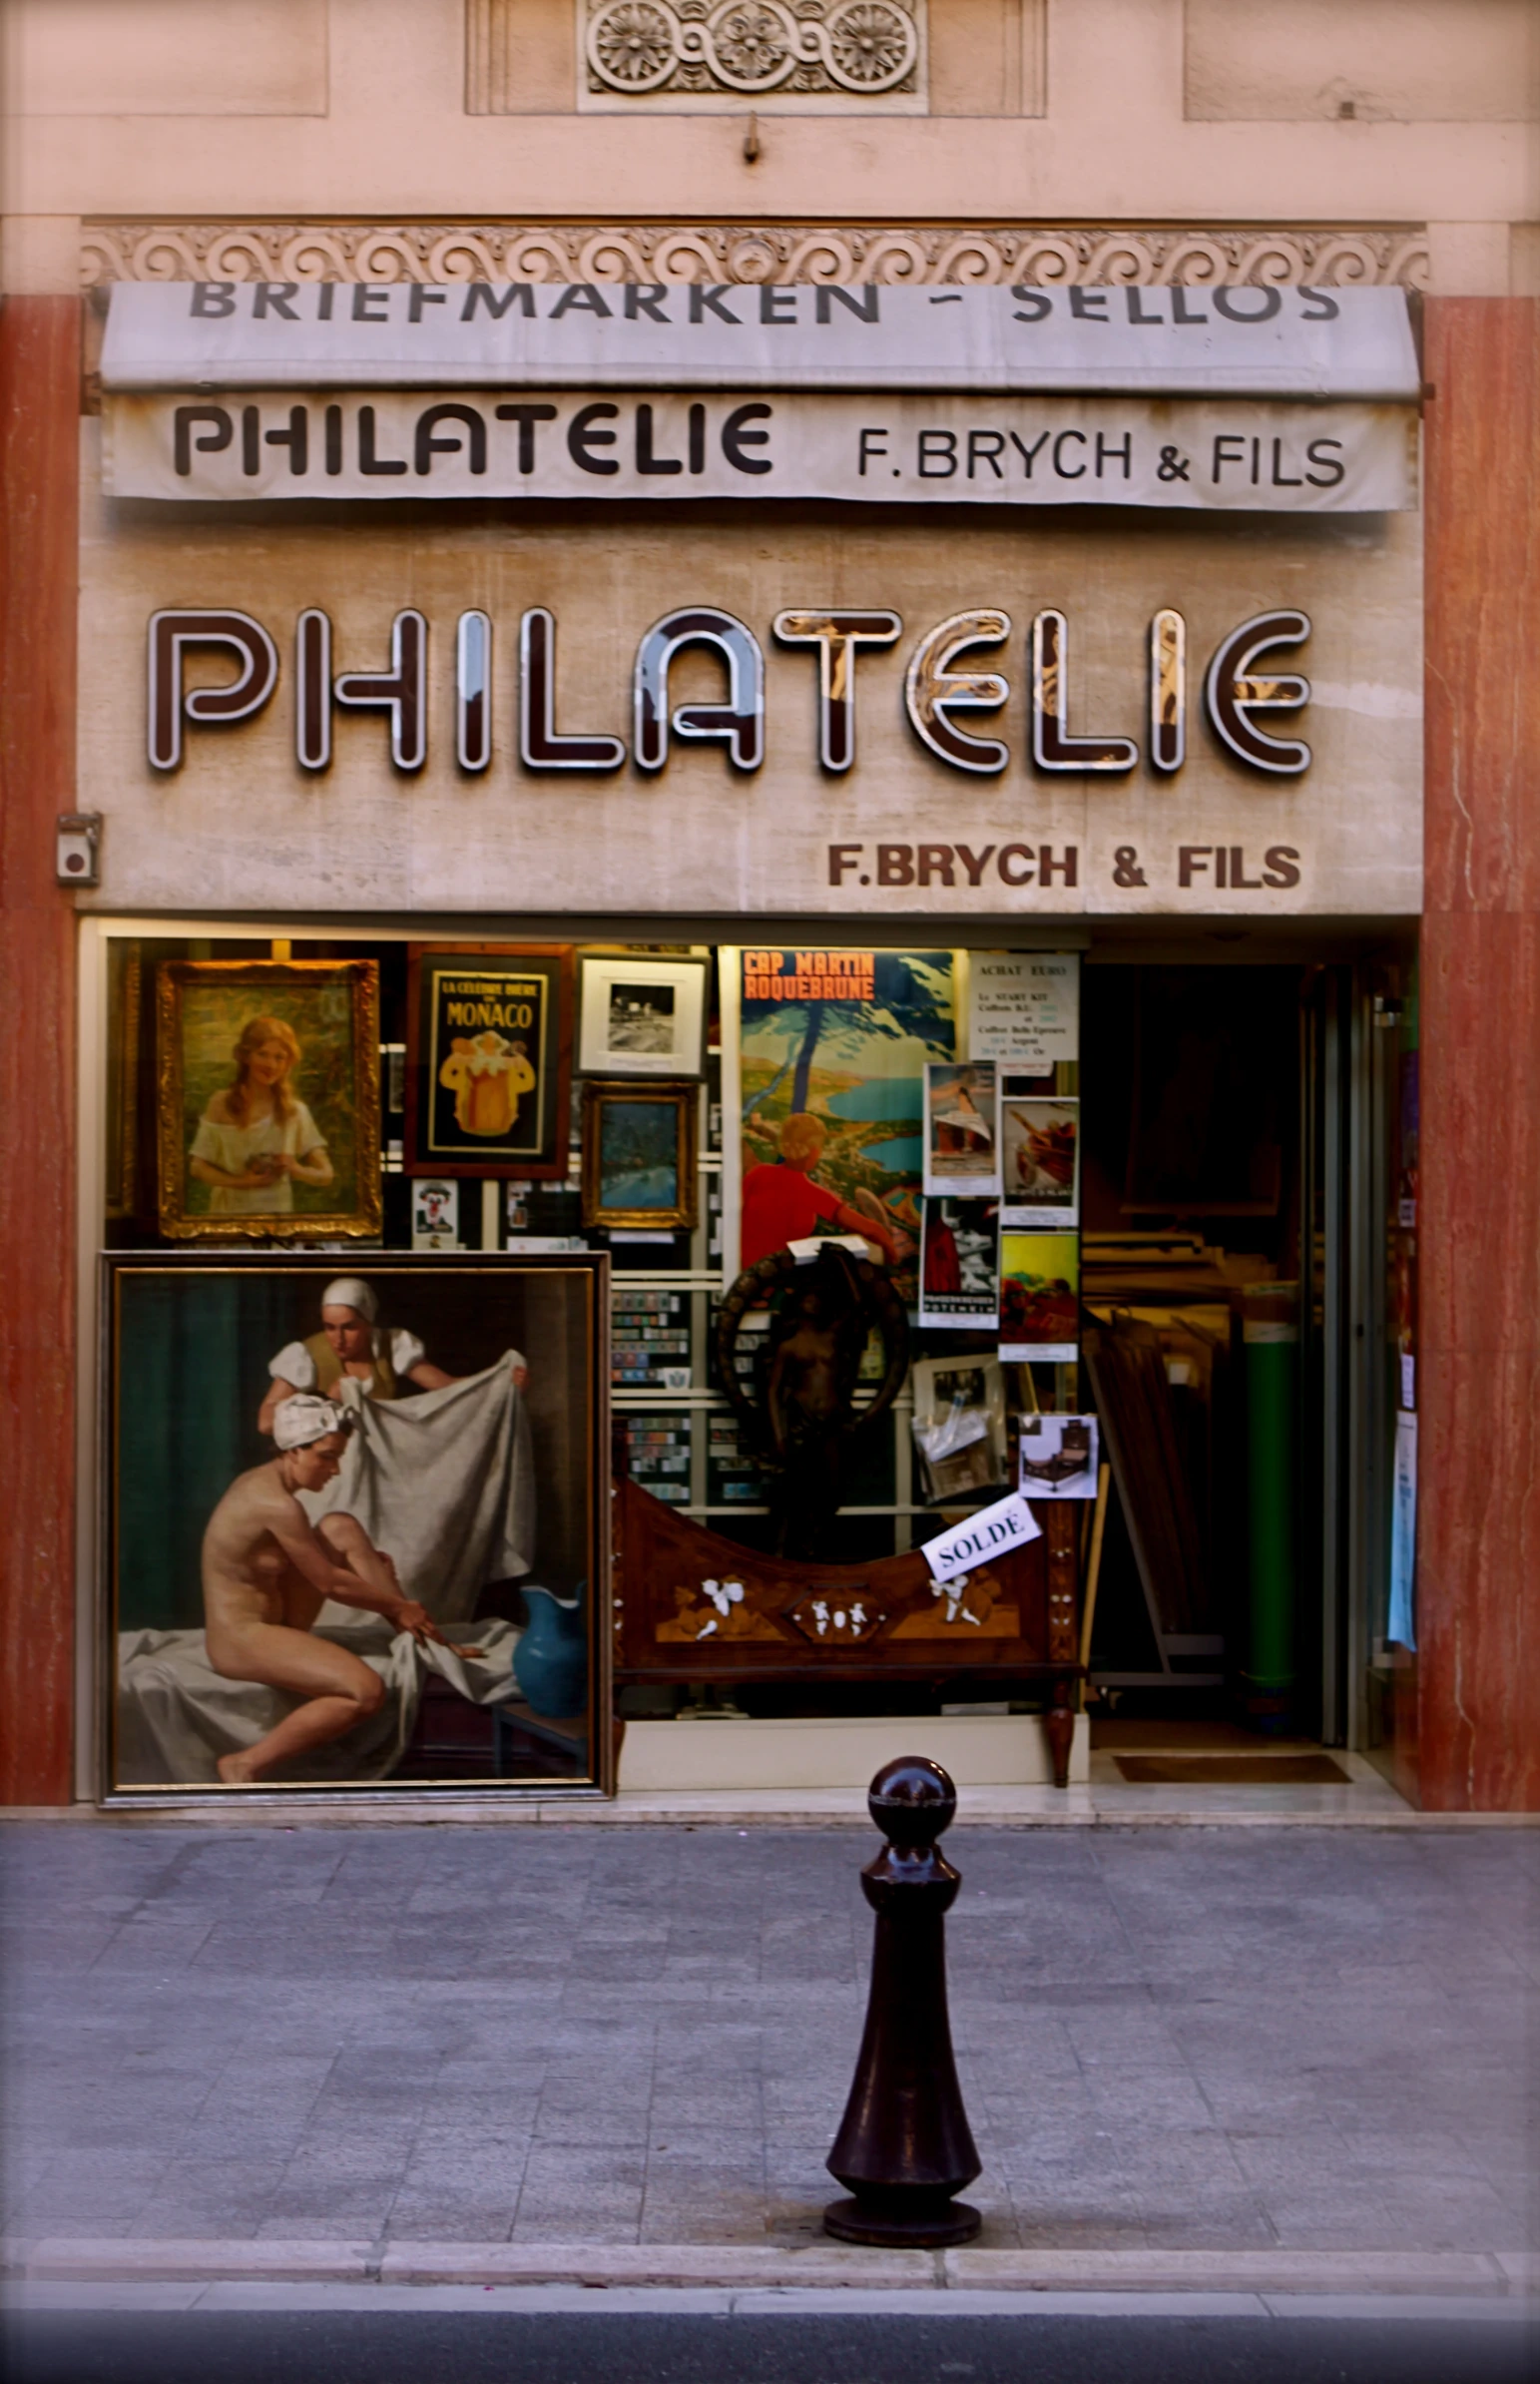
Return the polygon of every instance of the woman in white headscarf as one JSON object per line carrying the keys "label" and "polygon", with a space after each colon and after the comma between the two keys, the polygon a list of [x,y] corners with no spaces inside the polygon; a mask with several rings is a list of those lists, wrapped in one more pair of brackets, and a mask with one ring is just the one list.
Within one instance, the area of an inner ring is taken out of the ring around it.
{"label": "woman in white headscarf", "polygon": [[469,1622],[484,1583],[529,1571],[536,1527],[531,1430],[524,1397],[529,1369],[519,1352],[505,1349],[492,1366],[459,1378],[430,1363],[416,1334],[380,1325],[376,1291],[361,1277],[341,1277],[326,1284],[320,1299],[321,1331],[287,1345],[269,1362],[271,1384],[258,1415],[259,1430],[271,1434],[286,1402],[299,1394],[331,1401],[349,1414],[353,1424],[337,1479],[304,1502],[312,1522],[331,1510],[350,1513],[375,1548],[388,1547],[416,1596],[439,1621]]}
{"label": "woman in white headscarf", "polygon": [[343,1376],[356,1380],[367,1398],[391,1400],[409,1395],[411,1390],[441,1390],[456,1379],[428,1361],[422,1341],[408,1330],[380,1328],[376,1293],[363,1279],[343,1277],[331,1282],[321,1296],[321,1331],[285,1346],[269,1363],[270,1387],[258,1413],[258,1430],[270,1435],[276,1411],[283,1401],[300,1394],[330,1398]]}

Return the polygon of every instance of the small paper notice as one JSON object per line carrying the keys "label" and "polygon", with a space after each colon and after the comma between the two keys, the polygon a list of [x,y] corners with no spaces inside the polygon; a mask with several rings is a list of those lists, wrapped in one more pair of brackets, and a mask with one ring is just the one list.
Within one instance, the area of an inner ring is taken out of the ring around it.
{"label": "small paper notice", "polygon": [[1033,1076],[1048,1076],[1058,1063],[1078,1060],[1079,958],[1077,953],[979,951],[971,955],[969,974],[968,1056],[972,1061],[994,1060]]}
{"label": "small paper notice", "polygon": [[935,1582],[951,1581],[1039,1537],[1041,1529],[1023,1495],[1012,1493],[979,1511],[921,1547]]}

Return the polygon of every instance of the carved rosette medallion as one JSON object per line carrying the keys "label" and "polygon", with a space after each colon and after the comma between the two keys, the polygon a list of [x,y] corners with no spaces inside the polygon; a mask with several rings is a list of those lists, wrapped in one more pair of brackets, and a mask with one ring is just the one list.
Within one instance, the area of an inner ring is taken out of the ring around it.
{"label": "carved rosette medallion", "polygon": [[916,7],[901,0],[588,0],[585,46],[589,93],[624,98],[647,98],[664,93],[734,95],[745,99],[804,93],[861,100],[915,92],[922,42]]}
{"label": "carved rosette medallion", "polygon": [[894,89],[912,64],[916,45],[912,20],[886,0],[860,0],[838,12],[829,29],[830,71],[847,90]]}
{"label": "carved rosette medallion", "polygon": [[660,89],[680,63],[676,40],[678,21],[654,0],[621,0],[601,10],[590,22],[588,41],[590,65],[597,84],[632,96]]}

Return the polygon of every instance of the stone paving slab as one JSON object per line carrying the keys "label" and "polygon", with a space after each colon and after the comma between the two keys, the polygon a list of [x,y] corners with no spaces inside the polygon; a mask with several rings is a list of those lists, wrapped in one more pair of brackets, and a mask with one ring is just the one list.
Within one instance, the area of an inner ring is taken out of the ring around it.
{"label": "stone paving slab", "polygon": [[1409,2294],[1506,2295],[1511,2284],[1495,2256],[1465,2253],[1328,2252],[1174,2250],[1157,2249],[1065,2252],[961,2248],[942,2254],[946,2284],[958,2289],[1215,2291]]}
{"label": "stone paving slab", "polygon": [[1503,2258],[1452,2253],[1323,2253],[1110,2250],[1071,2253],[1021,2250],[877,2251],[830,2243],[793,2252],[769,2246],[398,2243],[385,2250],[358,2242],[135,2241],[49,2239],[3,2246],[3,2273],[26,2282],[99,2284],[224,2283],[255,2285],[331,2282],[396,2286],[659,2288],[772,2291],[875,2291],[1201,2293],[1524,2297],[1529,2288]]}
{"label": "stone paving slab", "polygon": [[[6,1981],[0,2230],[28,2242],[240,2241],[280,2262],[291,2245],[516,2249],[550,2261],[554,2247],[796,2255],[821,2247],[826,2154],[847,2091],[861,2025],[871,1927],[857,1875],[877,1844],[871,1830],[222,1827],[97,1827],[0,1830],[0,1966]],[[1540,1984],[1540,1841],[1532,1834],[1256,1829],[1018,1831],[958,1824],[946,1842],[964,1877],[949,1928],[953,2036],[984,2174],[969,2193],[986,2221],[976,2256],[1519,2255],[1540,2251],[1533,2021]]]}
{"label": "stone paving slab", "polygon": [[[500,1790],[419,1796],[330,1790],[318,1801],[296,1792],[250,1800],[226,1796],[140,1795],[106,1806],[84,1800],[58,1807],[0,1806],[0,1825],[55,1823],[92,1828],[378,1830],[384,1827],[481,1828],[569,1827],[844,1830],[864,1822],[864,1795],[853,1789],[676,1791],[622,1794],[610,1800],[583,1793],[555,1799],[513,1796]],[[1540,1813],[1422,1811],[1405,1802],[1365,1758],[1332,1751],[1350,1776],[1345,1788],[1210,1783],[1177,1787],[1139,1787],[1105,1776],[1069,1789],[1003,1785],[960,1788],[959,1811],[964,1824],[995,1829],[1116,1828],[1235,1828],[1383,1829],[1442,1832],[1540,1831]]]}
{"label": "stone paving slab", "polygon": [[646,2246],[394,2244],[379,2262],[380,2282],[425,2284],[463,2282],[490,2285],[570,2283],[604,2286],[841,2287],[884,2290],[933,2286],[940,2281],[934,2255],[916,2251],[867,2251],[830,2243],[793,2252],[764,2245],[650,2245]]}
{"label": "stone paving slab", "polygon": [[92,2282],[133,2281],[137,2282],[242,2280],[273,2283],[364,2280],[370,2275],[370,2247],[367,2243],[315,2241],[294,2242],[210,2239],[127,2241],[58,2238],[9,2248],[7,2272],[29,2279]]}

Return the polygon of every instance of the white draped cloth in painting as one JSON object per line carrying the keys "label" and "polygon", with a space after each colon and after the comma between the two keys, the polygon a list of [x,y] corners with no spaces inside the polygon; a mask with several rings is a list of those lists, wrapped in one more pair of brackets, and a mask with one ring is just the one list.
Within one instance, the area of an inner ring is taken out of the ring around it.
{"label": "white draped cloth in painting", "polygon": [[[486,1583],[529,1573],[535,1560],[536,1505],[527,1405],[513,1378],[524,1359],[510,1350],[486,1371],[405,1401],[372,1401],[351,1377],[339,1381],[331,1395],[354,1419],[339,1474],[320,1493],[297,1493],[312,1522],[331,1512],[348,1512],[395,1565],[405,1595],[423,1604],[449,1644],[422,1643],[373,1614],[326,1599],[312,1628],[358,1654],[384,1680],[387,1694],[378,1714],[305,1758],[306,1779],[367,1782],[390,1776],[410,1739],[424,1682],[435,1673],[473,1703],[490,1705],[517,1694],[511,1667],[519,1631],[506,1621],[471,1622]],[[139,1630],[120,1633],[116,1779],[120,1785],[217,1783],[217,1758],[255,1744],[299,1701],[288,1692],[223,1677],[209,1665],[203,1630]]]}

